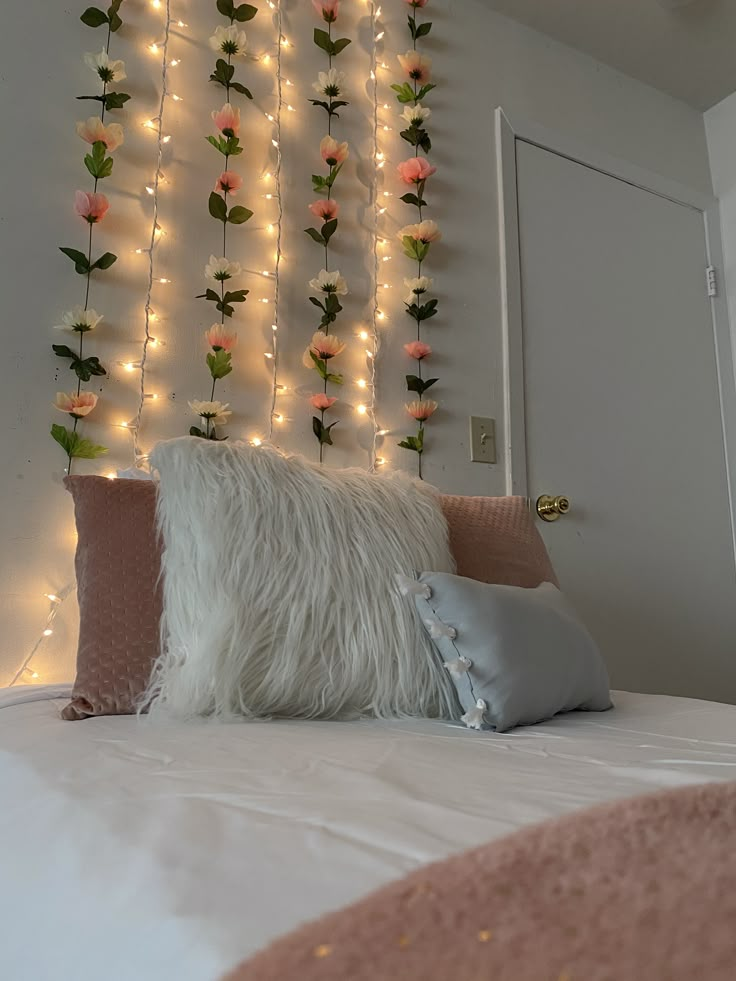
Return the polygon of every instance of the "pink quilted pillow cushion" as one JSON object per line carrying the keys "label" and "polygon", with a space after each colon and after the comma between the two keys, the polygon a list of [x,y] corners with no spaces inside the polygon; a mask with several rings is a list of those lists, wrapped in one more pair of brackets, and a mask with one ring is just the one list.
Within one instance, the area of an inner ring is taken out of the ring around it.
{"label": "pink quilted pillow cushion", "polygon": [[[150,481],[114,480],[92,476],[71,476],[65,482],[74,500],[78,539],[76,567],[80,622],[76,680],[70,705],[63,710],[63,719],[77,720],[92,716],[134,713],[140,697],[146,689],[153,664],[160,652],[159,627],[162,613],[161,566],[161,544],[156,527],[156,484]],[[441,503],[449,526],[450,542],[460,576],[484,582],[533,588],[545,581],[557,582],[550,561],[525,499],[518,497],[494,498],[444,496]]]}

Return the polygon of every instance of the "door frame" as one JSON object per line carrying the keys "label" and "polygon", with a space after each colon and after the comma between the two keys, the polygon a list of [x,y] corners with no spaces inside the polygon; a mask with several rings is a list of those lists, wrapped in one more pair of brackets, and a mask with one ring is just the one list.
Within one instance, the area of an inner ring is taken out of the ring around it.
{"label": "door frame", "polygon": [[[706,262],[715,269],[719,282],[718,295],[710,299],[719,390],[723,441],[731,519],[731,533],[736,557],[736,339],[732,331],[724,289],[724,262],[719,201],[716,197],[678,183],[624,160],[583,145],[574,139],[518,117],[511,119],[500,106],[495,113],[500,240],[502,312],[504,416],[506,493],[528,497],[527,458],[525,412],[522,292],[516,142],[525,142],[697,211],[703,215]],[[703,283],[706,290],[706,273],[703,269]]]}

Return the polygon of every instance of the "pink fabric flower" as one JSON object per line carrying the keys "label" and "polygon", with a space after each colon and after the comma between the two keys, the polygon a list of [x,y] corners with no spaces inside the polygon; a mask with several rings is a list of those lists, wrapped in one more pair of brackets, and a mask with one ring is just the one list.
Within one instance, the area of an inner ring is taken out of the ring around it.
{"label": "pink fabric flower", "polygon": [[421,341],[415,341],[404,345],[404,349],[410,357],[417,360],[421,360],[433,354],[431,346]]}
{"label": "pink fabric flower", "polygon": [[401,66],[408,78],[423,85],[428,82],[431,76],[432,60],[416,51],[410,50],[404,55],[397,56]]}
{"label": "pink fabric flower", "polygon": [[83,218],[91,224],[100,222],[105,216],[109,208],[109,202],[105,195],[100,193],[93,193],[81,191],[75,192],[75,209],[78,215]]}
{"label": "pink fabric flower", "polygon": [[205,333],[205,337],[208,343],[215,351],[222,350],[229,352],[233,350],[237,344],[238,338],[237,333],[230,331],[221,323],[216,323]]}
{"label": "pink fabric flower", "polygon": [[310,398],[310,402],[314,408],[321,411],[325,411],[332,407],[337,402],[337,398],[333,397],[329,397],[325,394],[320,393],[315,395]]}
{"label": "pink fabric flower", "polygon": [[106,126],[99,116],[92,116],[85,121],[76,123],[77,133],[84,141],[92,145],[96,142],[102,142],[110,153],[114,152],[124,141],[124,133],[121,125],[113,123]]}
{"label": "pink fabric flower", "polygon": [[314,216],[321,219],[326,222],[337,218],[339,211],[339,204],[333,200],[318,200],[309,205],[309,209]]}
{"label": "pink fabric flower", "polygon": [[311,344],[305,353],[305,362],[309,367],[313,367],[313,363],[309,357],[310,352],[314,354],[320,360],[329,360],[339,355],[345,350],[346,346],[336,335],[330,334],[325,334],[318,330],[313,336]]}
{"label": "pink fabric flower", "polygon": [[428,179],[431,176],[436,173],[437,168],[430,165],[426,158],[420,156],[413,157],[399,164],[398,171],[401,178],[406,184],[417,184]]}
{"label": "pink fabric flower", "polygon": [[240,130],[240,112],[239,108],[234,107],[229,103],[227,103],[219,110],[212,112],[212,117],[217,128],[226,136],[231,136],[238,137]]}
{"label": "pink fabric flower", "polygon": [[398,235],[399,239],[403,241],[404,237],[410,237],[416,241],[420,241],[426,244],[440,241],[442,236],[438,226],[434,221],[426,220],[420,223],[408,225],[399,230]]}
{"label": "pink fabric flower", "polygon": [[96,407],[98,400],[98,396],[91,392],[82,392],[78,395],[76,392],[68,393],[58,392],[56,398],[54,405],[59,411],[69,414],[76,418],[82,418],[86,416]]}
{"label": "pink fabric flower", "polygon": [[243,186],[243,179],[236,173],[226,169],[218,178],[214,187],[215,192],[220,192],[234,194]]}
{"label": "pink fabric flower", "polygon": [[431,417],[438,408],[438,403],[432,400],[415,400],[405,406],[407,412],[417,421],[425,421]]}
{"label": "pink fabric flower", "polygon": [[331,166],[343,163],[349,157],[349,146],[347,142],[339,143],[333,138],[328,135],[321,141],[320,148],[322,159]]}
{"label": "pink fabric flower", "polygon": [[321,15],[326,22],[331,23],[336,22],[339,12],[340,0],[312,0],[313,7],[318,14]]}

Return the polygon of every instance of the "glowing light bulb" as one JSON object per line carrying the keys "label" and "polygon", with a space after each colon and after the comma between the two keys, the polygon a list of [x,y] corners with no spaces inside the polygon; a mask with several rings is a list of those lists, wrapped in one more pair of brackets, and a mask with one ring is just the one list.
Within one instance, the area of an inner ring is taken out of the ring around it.
{"label": "glowing light bulb", "polygon": [[357,382],[357,386],[362,389],[367,389],[368,385],[367,381],[364,379],[359,379]]}
{"label": "glowing light bulb", "polygon": [[46,637],[53,635],[53,630],[50,628],[48,628],[43,631],[43,636]]}
{"label": "glowing light bulb", "polygon": [[267,227],[267,230],[271,235],[274,231],[274,226],[273,224],[269,224]]}
{"label": "glowing light bulb", "polygon": [[377,152],[376,155],[376,160],[381,161],[385,159],[385,154],[382,152]]}
{"label": "glowing light bulb", "polygon": [[279,413],[275,413],[273,417],[276,422],[280,423],[284,422],[284,416]]}
{"label": "glowing light bulb", "polygon": [[356,407],[356,411],[361,415],[366,415],[368,412],[368,407],[363,404],[361,404]]}
{"label": "glowing light bulb", "polygon": [[378,430],[376,434],[379,437],[384,437],[388,435],[389,434],[389,430],[383,429],[382,430]]}
{"label": "glowing light bulb", "polygon": [[381,31],[374,37],[377,42],[383,39],[385,35],[385,31]]}
{"label": "glowing light bulb", "polygon": [[256,447],[260,447],[261,446],[263,441],[259,438],[254,438],[252,441],[252,445]]}
{"label": "glowing light bulb", "polygon": [[155,121],[152,119],[151,119],[144,121],[143,126],[143,127],[151,130],[155,129]]}
{"label": "glowing light bulb", "polygon": [[40,677],[37,671],[32,671],[30,676],[32,680],[36,680]]}
{"label": "glowing light bulb", "polygon": [[283,37],[282,37],[280,42],[282,47],[287,48],[291,45],[287,38]]}
{"label": "glowing light bulb", "polygon": [[385,319],[385,315],[386,316],[384,312],[379,310],[378,312],[377,310],[376,316],[378,320],[382,321]]}
{"label": "glowing light bulb", "polygon": [[106,474],[106,478],[109,480],[116,480],[117,478],[116,474],[111,472],[111,473]]}
{"label": "glowing light bulb", "polygon": [[155,9],[159,9],[161,6],[161,0],[151,0],[151,6]]}
{"label": "glowing light bulb", "polygon": [[271,141],[274,148],[279,148],[279,143],[276,139],[272,139],[272,141]]}
{"label": "glowing light bulb", "polygon": [[269,360],[273,360],[274,356],[273,353],[269,352],[264,352],[264,357]]}
{"label": "glowing light bulb", "polygon": [[273,332],[277,332],[278,330],[278,325],[276,324],[272,324],[272,330]]}
{"label": "glowing light bulb", "polygon": [[158,54],[160,50],[158,45],[159,44],[153,43],[148,46],[148,48],[149,52],[153,54]]}
{"label": "glowing light bulb", "polygon": [[178,102],[183,101],[182,97],[181,97],[177,94],[172,94],[171,98],[172,98],[173,101]]}
{"label": "glowing light bulb", "polygon": [[170,279],[165,277],[157,278],[157,282],[161,284],[170,284],[171,280]]}
{"label": "glowing light bulb", "polygon": [[147,185],[145,189],[149,195],[154,195],[155,191],[154,187],[150,185]]}
{"label": "glowing light bulb", "polygon": [[170,68],[171,67],[175,67],[181,63],[179,59],[172,59],[169,63]]}
{"label": "glowing light bulb", "polygon": [[266,54],[267,55],[264,55],[262,59],[263,63],[267,65],[270,63],[271,59],[270,55]]}
{"label": "glowing light bulb", "polygon": [[287,105],[287,111],[294,112],[296,111],[294,107],[292,105],[288,104]]}
{"label": "glowing light bulb", "polygon": [[373,351],[366,349],[365,353],[366,355],[369,359],[373,359],[375,357],[375,353]]}
{"label": "glowing light bulb", "polygon": [[371,70],[370,75],[370,79],[373,81],[377,80],[376,79],[376,75],[375,71]]}
{"label": "glowing light bulb", "polygon": [[392,257],[390,256],[384,256],[381,261],[386,262],[387,262],[391,261]]}
{"label": "glowing light bulb", "polygon": [[294,83],[292,82],[288,79],[286,79],[285,82],[286,86],[289,87],[294,87]]}
{"label": "glowing light bulb", "polygon": [[385,465],[386,461],[384,457],[378,457],[375,462],[377,466],[381,466]]}
{"label": "glowing light bulb", "polygon": [[267,181],[272,179],[273,176],[269,170],[268,172],[267,172],[263,175],[263,179]]}
{"label": "glowing light bulb", "polygon": [[271,273],[268,271],[267,270],[263,270],[262,272],[262,276],[267,278],[270,277]]}
{"label": "glowing light bulb", "polygon": [[265,115],[267,119],[271,122],[275,122],[275,117],[271,114],[267,112],[266,111]]}
{"label": "glowing light bulb", "polygon": [[171,141],[171,136],[169,135],[165,135],[162,139],[162,143],[167,144]]}
{"label": "glowing light bulb", "polygon": [[361,340],[366,341],[369,339],[369,335],[367,331],[363,330],[359,332],[359,336]]}
{"label": "glowing light bulb", "polygon": [[46,593],[48,594],[44,594],[49,601],[55,604],[61,602],[61,598],[57,595],[52,593],[50,594]]}

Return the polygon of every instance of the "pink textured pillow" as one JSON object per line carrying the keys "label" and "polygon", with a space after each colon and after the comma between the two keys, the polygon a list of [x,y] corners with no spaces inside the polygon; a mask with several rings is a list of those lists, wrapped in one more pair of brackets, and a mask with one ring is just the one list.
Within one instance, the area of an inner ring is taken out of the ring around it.
{"label": "pink textured pillow", "polygon": [[535,588],[544,582],[558,583],[547,551],[525,497],[480,497],[442,496],[442,507],[449,526],[451,548],[457,564],[458,576],[482,582],[528,588]]}
{"label": "pink textured pillow", "polygon": [[80,616],[80,629],[77,660],[77,674],[71,702],[61,713],[65,720],[77,720],[91,716],[135,713],[137,700],[146,688],[152,665],[159,652],[159,625],[162,613],[162,592],[160,583],[161,547],[156,528],[156,486],[151,481],[115,480],[93,476],[71,476],[64,481],[74,500],[78,539],[75,565]]}
{"label": "pink textured pillow", "polygon": [[[162,593],[160,581],[162,544],[156,531],[156,485],[153,481],[115,480],[91,476],[71,476],[65,482],[74,499],[78,536],[76,566],[80,619],[80,633],[77,660],[77,674],[72,701],[61,714],[65,720],[78,720],[91,716],[135,713],[137,702],[146,689],[153,664],[160,652],[159,626],[162,613]],[[444,495],[441,502],[449,526],[450,542],[460,576],[484,582],[533,588],[545,581],[557,582],[546,550],[524,498],[469,498]]]}

